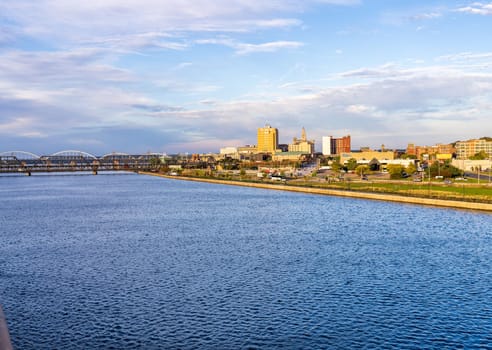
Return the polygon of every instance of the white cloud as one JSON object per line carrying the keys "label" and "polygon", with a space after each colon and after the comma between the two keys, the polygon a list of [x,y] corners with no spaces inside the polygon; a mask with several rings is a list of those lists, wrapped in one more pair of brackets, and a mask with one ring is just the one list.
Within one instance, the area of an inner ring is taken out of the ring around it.
{"label": "white cloud", "polygon": [[181,63],[180,63],[176,66],[171,69],[173,71],[178,71],[183,70],[194,65],[193,64],[192,62],[183,62]]}
{"label": "white cloud", "polygon": [[403,11],[390,11],[382,13],[381,19],[383,23],[396,26],[400,26],[408,23],[428,21],[435,20],[440,18],[450,10],[442,7],[435,7],[422,12],[422,9],[417,9],[407,8]]}
{"label": "white cloud", "polygon": [[[172,144],[164,151],[215,151],[234,135],[242,135],[236,141],[240,144],[255,143],[255,129],[266,121],[280,128],[282,142],[287,142],[298,133],[301,126],[305,126],[310,136],[320,141],[322,135],[331,134],[338,130],[349,129],[354,138],[354,144],[376,146],[383,143],[390,147],[404,147],[406,142],[448,142],[469,137],[476,137],[490,121],[488,113],[492,104],[492,73],[470,72],[444,66],[436,66],[413,68],[403,68],[393,64],[376,67],[370,67],[340,74],[338,78],[341,85],[326,87],[312,83],[309,94],[285,96],[274,90],[267,96],[256,98],[252,96],[231,102],[225,102],[218,99],[203,99],[203,94],[197,93],[193,107],[184,108],[174,104],[164,105],[142,95],[129,93],[121,89],[101,86],[92,91],[71,87],[62,90],[64,97],[54,104],[55,92],[31,87],[31,93],[22,95],[8,94],[8,85],[0,85],[0,95],[10,96],[10,101],[0,101],[0,107],[8,118],[3,121],[0,130],[3,135],[14,130],[17,134],[32,135],[63,135],[65,129],[112,127],[114,138],[120,132],[124,135],[129,131],[123,127],[130,126],[134,129],[151,128],[156,135],[174,132]],[[72,133],[69,139],[84,139]],[[188,91],[190,87],[181,86],[182,92]],[[203,91],[207,89],[206,85],[195,89]],[[42,97],[43,93],[52,98]]]}
{"label": "white cloud", "polygon": [[0,28],[0,44],[8,43],[13,42],[15,38],[15,34],[12,29],[7,26],[3,25]]}
{"label": "white cloud", "polygon": [[32,124],[32,118],[27,117],[23,116],[19,116],[19,117],[14,118],[11,120],[5,121],[0,123],[0,132],[3,133],[15,133],[21,131],[25,133],[25,129],[31,124]]}
{"label": "white cloud", "polygon": [[149,49],[180,50],[188,49],[188,44],[183,41],[179,41],[170,34],[158,32],[146,32],[148,33],[127,34],[123,34],[84,40],[80,44],[87,46],[94,46],[100,48],[104,48],[118,51],[121,53],[126,53],[130,50]]}
{"label": "white cloud", "polygon": [[277,51],[281,49],[293,49],[298,48],[303,46],[303,43],[292,41],[278,41],[274,42],[271,42],[259,44],[239,44],[237,47],[236,53],[240,55],[262,52],[273,52]]}
{"label": "white cloud", "polygon": [[427,13],[420,13],[409,17],[410,20],[429,20],[438,18],[442,17],[442,13],[438,12],[429,12]]}
{"label": "white cloud", "polygon": [[66,84],[76,85],[80,83],[86,84],[106,82],[108,83],[129,82],[134,78],[131,72],[127,70],[115,67],[105,62],[109,51],[102,49],[89,49],[84,48],[74,50],[54,52],[48,51],[13,51],[5,52],[0,58],[0,79],[7,81],[16,81],[25,87],[29,84],[33,85],[43,83],[49,84],[52,86],[59,84],[68,85]]}
{"label": "white cloud", "polygon": [[462,12],[471,14],[486,15],[492,15],[492,3],[486,3],[477,2],[473,3],[469,6],[459,8],[455,11],[459,12]]}
{"label": "white cloud", "polygon": [[[29,136],[63,133],[68,129],[85,125],[104,125],[124,121],[119,119],[130,106],[144,103],[149,104],[151,100],[138,93],[132,92],[126,85],[135,83],[135,76],[128,71],[117,68],[106,62],[105,50],[87,50],[83,49],[63,52],[32,52],[12,51],[4,53],[0,58],[0,108],[2,112],[0,132],[4,135],[31,135]],[[15,133],[9,131],[14,127],[18,129]]]}
{"label": "white cloud", "polygon": [[404,74],[404,70],[397,70],[395,64],[391,63],[387,63],[378,67],[374,67],[368,68],[366,67],[344,72],[339,73],[338,76],[342,78],[378,78],[392,76],[396,74]]}
{"label": "white cloud", "polygon": [[216,100],[202,100],[198,102],[201,104],[210,106],[218,104]]}
{"label": "white cloud", "polygon": [[218,37],[220,38],[203,39],[199,39],[195,41],[196,44],[205,45],[221,45],[229,47],[236,48],[239,43],[232,39],[227,37]]}
{"label": "white cloud", "polygon": [[201,39],[196,41],[197,44],[206,45],[206,44],[217,45],[223,45],[234,49],[236,54],[241,55],[245,55],[254,53],[267,52],[275,52],[279,50],[286,49],[294,49],[302,47],[304,43],[293,41],[277,41],[258,44],[242,43],[229,38],[218,38],[216,39]]}
{"label": "white cloud", "polygon": [[462,62],[469,61],[467,62],[482,60],[488,60],[492,59],[492,52],[484,53],[483,53],[461,52],[463,53],[459,53],[450,55],[441,56],[436,58],[436,61],[445,61]]}
{"label": "white cloud", "polygon": [[362,105],[349,105],[346,109],[347,112],[352,113],[359,114],[363,113],[374,112],[375,110],[376,109],[372,106]]}
{"label": "white cloud", "polygon": [[[256,128],[268,121],[281,129],[281,142],[298,135],[301,126],[305,126],[310,136],[319,140],[323,134],[349,129],[364,144],[371,142],[396,147],[420,137],[446,143],[457,134],[462,139],[491,123],[488,114],[492,101],[491,53],[465,53],[439,57],[432,67],[405,61],[408,67],[392,63],[358,68],[338,73],[335,65],[331,68],[332,76],[318,78],[312,73],[314,57],[299,62],[285,61],[283,67],[260,67],[263,61],[247,62],[258,70],[237,73],[237,79],[222,76],[234,70],[227,67],[235,64],[200,45],[218,45],[230,48],[235,61],[247,61],[245,55],[301,49],[310,41],[305,32],[296,31],[305,24],[295,16],[321,4],[354,5],[360,1],[326,0],[295,1],[291,0],[145,0],[115,0],[76,2],[61,0],[17,0],[0,2],[0,20],[7,19],[10,27],[0,31],[0,42],[12,42],[19,36],[42,47],[54,47],[59,51],[27,51],[3,49],[0,58],[0,151],[13,134],[33,138],[56,136],[57,144],[91,145],[103,151],[125,151],[117,146],[132,147],[131,152],[146,151],[153,145],[175,145],[165,151],[215,151],[227,142],[255,143]],[[404,21],[436,19],[443,13],[436,10],[406,17]],[[339,61],[343,51],[327,44],[324,52]],[[356,60],[350,61],[345,67],[355,67]],[[351,42],[347,42],[346,52],[352,52]],[[485,9],[484,5],[476,3],[469,6]]]}
{"label": "white cloud", "polygon": [[[285,28],[295,26],[299,26],[303,23],[300,20],[291,18],[279,18],[281,19],[277,19],[259,20],[255,21],[254,26],[256,26],[260,28]],[[243,22],[243,23],[248,24],[247,22]]]}
{"label": "white cloud", "polygon": [[209,84],[205,83],[201,83],[198,81],[192,82],[185,82],[177,81],[165,80],[163,81],[155,81],[154,85],[165,90],[165,91],[183,94],[200,94],[210,92],[214,92],[223,88],[218,85]]}
{"label": "white cloud", "polygon": [[218,149],[229,135],[243,135],[241,143],[255,143],[255,128],[265,123],[265,117],[273,125],[280,128],[281,142],[288,142],[290,137],[296,136],[300,127],[304,125],[311,137],[320,140],[321,136],[337,130],[350,129],[357,143],[377,146],[384,143],[390,147],[404,147],[406,142],[450,142],[460,138],[473,137],[477,129],[476,125],[485,125],[490,118],[483,106],[490,105],[492,94],[492,75],[452,71],[445,67],[426,67],[418,69],[405,70],[394,66],[392,76],[381,76],[365,83],[355,83],[327,88],[312,86],[312,93],[308,95],[283,96],[272,94],[268,99],[260,100],[251,98],[232,102],[214,101],[213,105],[205,101],[207,109],[184,110],[177,113],[172,112],[156,113],[156,117],[162,118],[178,127],[200,129],[206,139],[212,134],[217,138],[215,143]]}
{"label": "white cloud", "polygon": [[[284,28],[302,25],[301,21],[294,18],[279,17],[277,14],[298,13],[320,1],[314,0],[300,2],[292,0],[276,0],[272,1],[254,0],[167,0],[115,0],[72,2],[61,0],[18,0],[0,2],[0,19],[4,18],[25,35],[51,41],[52,43],[91,40],[95,37],[107,38],[139,35],[133,41],[145,41],[144,33],[175,33],[204,31],[225,32],[248,31],[272,28]],[[322,3],[336,5],[353,5],[358,1],[344,0],[321,1]]]}

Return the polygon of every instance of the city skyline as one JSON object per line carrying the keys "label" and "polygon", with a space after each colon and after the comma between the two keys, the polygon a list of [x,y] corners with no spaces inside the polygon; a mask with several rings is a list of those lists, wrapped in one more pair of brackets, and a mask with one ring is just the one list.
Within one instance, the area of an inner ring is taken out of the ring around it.
{"label": "city skyline", "polygon": [[382,143],[391,148],[405,148],[408,143],[426,145],[478,138],[492,134],[492,45],[487,35],[492,29],[492,1],[401,1],[390,3],[366,0],[252,1],[163,1],[109,0],[76,4],[60,0],[18,1],[0,2],[0,151],[24,150],[47,154],[64,149],[80,149],[95,154],[112,152],[216,152],[220,147],[254,144],[257,128],[268,123],[279,129],[279,143],[287,143],[304,126],[320,151],[322,136],[352,135],[354,149],[364,146],[379,148]]}

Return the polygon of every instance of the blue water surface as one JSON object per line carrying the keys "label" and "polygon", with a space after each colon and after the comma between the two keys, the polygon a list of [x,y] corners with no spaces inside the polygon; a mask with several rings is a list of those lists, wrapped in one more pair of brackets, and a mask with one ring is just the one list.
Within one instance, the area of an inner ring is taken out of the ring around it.
{"label": "blue water surface", "polygon": [[492,216],[484,213],[304,194],[173,180],[137,175],[0,177],[0,303],[4,308],[15,349],[333,349],[378,348],[492,349]]}

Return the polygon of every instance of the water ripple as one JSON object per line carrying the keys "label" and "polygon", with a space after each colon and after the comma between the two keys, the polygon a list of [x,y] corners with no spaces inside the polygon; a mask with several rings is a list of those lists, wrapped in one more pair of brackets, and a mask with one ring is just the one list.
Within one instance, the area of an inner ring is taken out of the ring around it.
{"label": "water ripple", "polygon": [[89,176],[64,178],[2,178],[0,268],[0,300],[6,312],[14,346],[19,349],[321,349],[332,348],[391,349],[395,348],[486,349],[492,345],[492,219],[490,215],[413,206],[174,181],[138,176]]}

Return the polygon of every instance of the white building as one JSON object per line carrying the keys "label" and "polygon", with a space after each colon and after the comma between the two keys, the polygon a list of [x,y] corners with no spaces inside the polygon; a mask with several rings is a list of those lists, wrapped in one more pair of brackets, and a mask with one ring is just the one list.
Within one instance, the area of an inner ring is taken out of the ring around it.
{"label": "white building", "polygon": [[225,148],[220,148],[220,154],[223,155],[233,155],[237,153],[238,153],[238,149],[235,147],[223,147]]}
{"label": "white building", "polygon": [[475,171],[476,169],[487,170],[487,171],[492,168],[492,157],[491,159],[485,160],[479,160],[457,159],[453,159],[452,161],[452,165],[464,171]]}
{"label": "white building", "polygon": [[332,137],[330,136],[323,136],[322,139],[322,154],[326,156],[332,155],[331,151]]}

